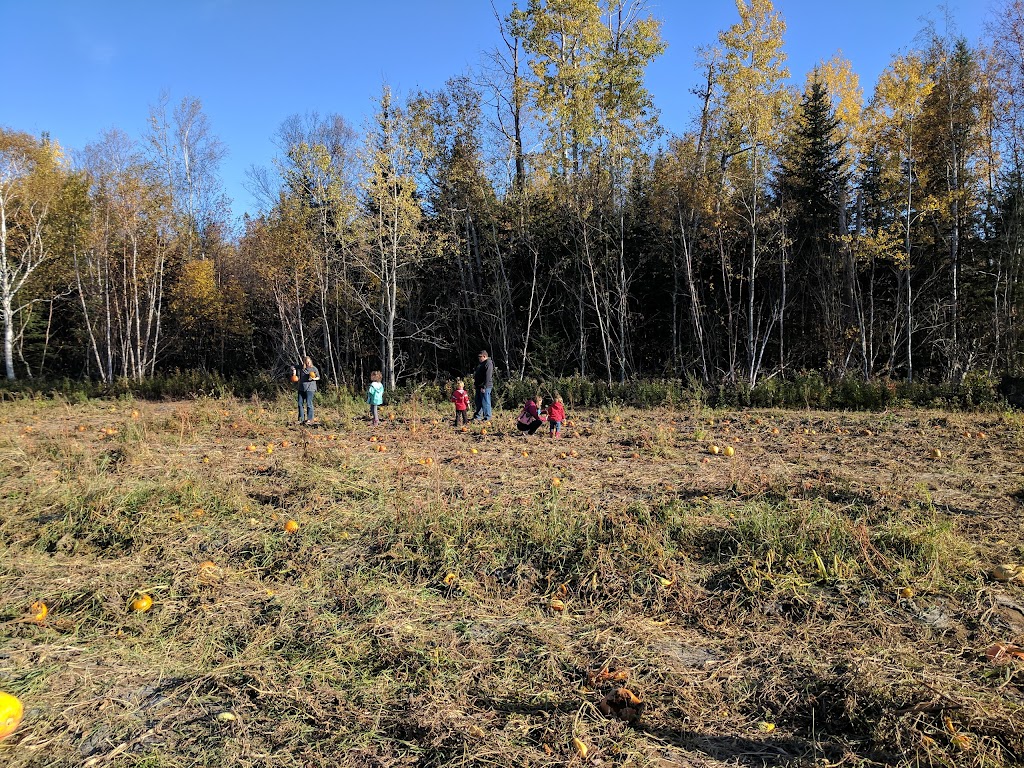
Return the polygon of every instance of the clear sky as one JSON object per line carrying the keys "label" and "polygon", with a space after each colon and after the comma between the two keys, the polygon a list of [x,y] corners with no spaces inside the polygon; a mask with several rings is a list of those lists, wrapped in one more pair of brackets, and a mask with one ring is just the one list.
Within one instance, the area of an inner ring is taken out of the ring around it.
{"label": "clear sky", "polygon": [[[1,55],[5,61],[4,87],[0,102],[0,125],[35,134],[46,131],[70,151],[81,148],[115,126],[136,139],[143,134],[149,109],[166,89],[172,105],[186,96],[200,98],[213,131],[229,149],[221,172],[236,215],[254,211],[257,204],[245,188],[245,171],[253,165],[268,165],[275,152],[273,136],[286,116],[311,112],[341,114],[359,128],[385,80],[399,93],[437,87],[481,62],[482,52],[499,42],[490,0],[88,0],[0,0]],[[793,78],[800,82],[815,63],[841,50],[852,62],[867,96],[892,55],[911,46],[928,16],[944,29],[944,13],[937,0],[775,0],[787,24],[786,49]],[[738,20],[734,0],[648,0],[649,11],[662,20],[668,51],[649,68],[648,84],[668,132],[683,132],[698,106],[690,90],[700,82],[694,67],[696,47],[715,43],[718,32]],[[949,0],[949,10],[960,32],[973,42],[981,36],[986,19],[983,0]],[[493,0],[503,16],[512,0]]]}

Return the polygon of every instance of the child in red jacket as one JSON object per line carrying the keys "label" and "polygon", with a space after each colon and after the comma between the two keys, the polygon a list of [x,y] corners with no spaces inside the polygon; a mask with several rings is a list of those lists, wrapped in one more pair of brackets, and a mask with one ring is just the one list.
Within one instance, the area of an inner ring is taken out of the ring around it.
{"label": "child in red jacket", "polygon": [[450,400],[455,404],[455,424],[456,428],[460,423],[466,425],[466,416],[469,403],[469,394],[464,388],[464,382],[460,380],[456,382],[456,388]]}
{"label": "child in red jacket", "polygon": [[562,438],[562,424],[565,419],[565,412],[563,400],[560,394],[556,392],[553,400],[547,410],[547,414],[549,426],[549,434],[551,438]]}

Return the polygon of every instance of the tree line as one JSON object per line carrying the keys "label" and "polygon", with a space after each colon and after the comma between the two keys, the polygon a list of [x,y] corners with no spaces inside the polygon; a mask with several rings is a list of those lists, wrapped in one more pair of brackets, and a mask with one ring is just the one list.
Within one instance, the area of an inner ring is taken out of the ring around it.
{"label": "tree line", "polygon": [[738,20],[698,53],[693,123],[678,133],[668,131],[644,82],[646,67],[666,50],[660,23],[639,0],[525,0],[494,20],[494,44],[481,66],[436,90],[400,95],[383,85],[369,121],[358,129],[340,115],[298,115],[285,120],[275,137],[279,154],[248,176],[263,209],[233,229],[218,170],[225,151],[196,98],[158,99],[143,137],[112,130],[71,154],[54,138],[0,128],[0,298],[7,379],[58,376],[138,380],[175,370],[281,371],[309,353],[330,382],[350,385],[379,367],[387,384],[463,373],[478,349],[488,348],[506,377],[579,376],[619,383],[639,375],[755,385],[761,379],[815,370],[826,376],[958,382],[968,375],[1020,376],[1022,367],[1022,225],[1024,221],[1024,2],[1005,0],[994,11],[984,40],[971,43],[949,26],[928,25],[894,57],[866,97],[852,64],[838,55],[822,61],[794,88],[786,67],[785,22],[769,0],[736,0]]}

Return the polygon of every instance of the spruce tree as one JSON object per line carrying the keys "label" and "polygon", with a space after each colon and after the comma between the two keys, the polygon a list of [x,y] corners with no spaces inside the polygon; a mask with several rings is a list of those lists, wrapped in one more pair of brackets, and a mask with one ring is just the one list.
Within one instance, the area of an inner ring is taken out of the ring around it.
{"label": "spruce tree", "polygon": [[[843,154],[843,141],[826,86],[815,74],[809,84],[794,117],[792,130],[783,147],[776,191],[787,222],[787,236],[791,249],[791,268],[793,305],[796,310],[795,322],[790,320],[792,336],[787,347],[802,351],[803,359],[795,361],[804,366],[827,367],[841,351],[843,329],[841,299],[841,262],[838,256],[840,228],[840,206],[845,205],[845,191],[848,180],[847,161]],[[825,359],[809,359],[812,349],[825,354]]]}

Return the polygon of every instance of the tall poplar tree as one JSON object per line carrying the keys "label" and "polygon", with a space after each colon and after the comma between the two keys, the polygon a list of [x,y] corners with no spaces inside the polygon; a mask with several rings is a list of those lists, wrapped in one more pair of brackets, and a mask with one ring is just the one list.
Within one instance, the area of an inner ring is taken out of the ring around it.
{"label": "tall poplar tree", "polygon": [[767,318],[762,314],[757,291],[759,269],[764,249],[761,235],[762,210],[765,206],[765,189],[772,160],[778,145],[779,130],[787,97],[784,81],[789,76],[783,44],[786,24],[770,0],[735,0],[740,21],[718,35],[723,57],[717,80],[726,125],[724,130],[727,143],[722,162],[729,167],[737,197],[734,207],[746,222],[748,229],[746,268],[746,329],[747,377],[752,386],[756,383],[772,323],[778,320],[782,309],[781,298],[775,298]]}
{"label": "tall poplar tree", "polygon": [[576,301],[580,372],[587,365],[587,326],[595,326],[608,382],[616,372],[621,380],[629,374],[631,363],[631,285],[640,266],[626,251],[626,197],[636,161],[644,161],[640,150],[653,137],[656,123],[652,100],[642,81],[647,65],[664,50],[659,22],[645,14],[645,3],[619,0],[531,0],[525,10],[512,12],[512,27],[523,41],[532,75],[530,90],[543,127],[546,151],[544,167],[554,181],[551,188],[558,205],[563,207],[568,226],[561,237],[569,252],[571,274],[564,279]]}
{"label": "tall poplar tree", "polygon": [[915,325],[913,271],[916,265],[914,257],[914,227],[921,217],[919,173],[920,121],[925,101],[934,84],[926,62],[918,54],[912,54],[897,56],[879,79],[869,109],[874,137],[876,157],[881,163],[881,179],[892,191],[892,200],[898,211],[902,251],[894,256],[903,284],[900,296],[902,321],[902,334],[893,328],[893,337],[901,336],[903,364],[908,382],[914,377],[913,338]]}
{"label": "tall poplar tree", "polygon": [[930,248],[933,264],[932,270],[946,295],[937,297],[935,304],[939,309],[933,323],[937,330],[933,345],[941,352],[947,377],[959,380],[978,355],[963,338],[965,328],[962,309],[965,269],[968,285],[975,281],[976,273],[965,254],[970,254],[974,215],[984,195],[977,172],[983,149],[981,114],[981,74],[975,54],[963,39],[948,39],[934,33],[926,54],[934,84],[922,105],[920,165],[923,169],[923,207],[931,226],[925,228],[921,238]]}

